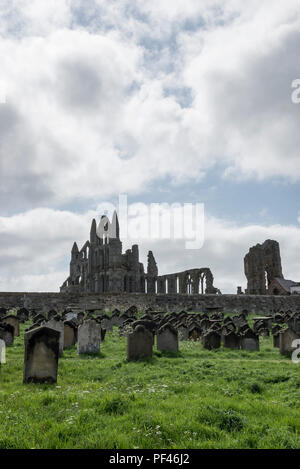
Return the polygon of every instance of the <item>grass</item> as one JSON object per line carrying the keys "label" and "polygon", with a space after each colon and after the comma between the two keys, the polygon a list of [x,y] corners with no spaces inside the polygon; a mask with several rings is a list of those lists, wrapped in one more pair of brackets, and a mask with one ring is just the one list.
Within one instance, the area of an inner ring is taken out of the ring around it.
{"label": "grass", "polygon": [[75,348],[65,351],[59,363],[58,385],[22,384],[24,347],[23,342],[24,324],[14,346],[7,349],[7,363],[2,365],[0,379],[0,448],[84,448],[132,449],[141,448],[167,449],[176,448],[300,448],[300,366],[279,355],[278,349],[273,349],[272,338],[261,338],[261,348],[260,352],[233,351],[222,348],[215,351],[205,351],[200,343],[180,342],[180,351],[178,355],[154,352],[153,359],[146,361],[126,362],[126,337],[119,338],[116,328],[107,335],[99,356],[78,356]]}

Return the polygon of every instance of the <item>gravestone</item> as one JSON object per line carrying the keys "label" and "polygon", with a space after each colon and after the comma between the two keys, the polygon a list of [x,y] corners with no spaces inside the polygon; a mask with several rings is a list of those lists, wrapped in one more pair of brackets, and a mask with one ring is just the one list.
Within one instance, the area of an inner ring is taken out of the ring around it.
{"label": "gravestone", "polygon": [[242,350],[259,351],[259,337],[250,329],[246,330],[241,336],[241,348]]}
{"label": "gravestone", "polygon": [[179,339],[183,341],[185,341],[189,339],[189,331],[187,327],[183,324],[181,324],[178,328]]}
{"label": "gravestone", "polygon": [[5,342],[6,346],[12,346],[14,342],[14,328],[10,324],[0,323],[0,339],[1,339]]}
{"label": "gravestone", "polygon": [[6,345],[4,341],[5,340],[0,339],[0,367],[1,365],[6,363]]}
{"label": "gravestone", "polygon": [[48,382],[56,383],[57,379],[59,348],[60,332],[51,328],[43,326],[26,333],[24,336],[25,346],[24,369],[23,383],[35,382],[41,383]]}
{"label": "gravestone", "polygon": [[215,331],[208,331],[203,335],[201,340],[202,342],[203,347],[206,349],[211,350],[220,348],[221,342],[221,337],[219,333]]}
{"label": "gravestone", "polygon": [[153,334],[142,325],[138,325],[131,334],[128,335],[127,340],[127,360],[130,361],[132,360],[147,359],[152,357]]}
{"label": "gravestone", "polygon": [[64,323],[61,321],[54,318],[50,320],[43,323],[43,326],[50,328],[51,328],[60,332],[59,345],[59,354],[61,355],[63,354],[64,344]]}
{"label": "gravestone", "polygon": [[280,346],[280,334],[281,333],[277,332],[273,334],[273,344],[274,348],[279,348]]}
{"label": "gravestone", "polygon": [[72,347],[76,344],[77,334],[77,329],[75,325],[70,321],[65,321],[64,324],[64,348],[67,348]]}
{"label": "gravestone", "polygon": [[49,321],[50,320],[56,317],[58,313],[57,312],[56,310],[52,309],[47,313],[47,317]]}
{"label": "gravestone", "polygon": [[291,355],[292,353],[297,347],[294,347],[292,344],[294,340],[298,340],[300,339],[300,335],[298,334],[293,330],[289,328],[287,328],[279,333],[279,342],[280,354],[283,355]]}
{"label": "gravestone", "polygon": [[78,354],[86,354],[84,353],[98,354],[100,351],[101,337],[101,325],[94,320],[90,319],[83,322],[83,324],[79,326],[78,331]]}
{"label": "gravestone", "polygon": [[14,335],[15,337],[20,335],[20,328],[19,324],[20,322],[17,316],[11,315],[6,315],[2,320],[2,322],[11,325],[14,329]]}
{"label": "gravestone", "polygon": [[189,340],[197,341],[200,340],[202,332],[200,327],[196,324],[193,324],[189,329],[189,334],[188,332],[189,338]]}
{"label": "gravestone", "polygon": [[19,318],[20,322],[24,323],[25,322],[29,319],[29,312],[26,308],[22,308],[17,311],[17,317]]}
{"label": "gravestone", "polygon": [[225,348],[236,349],[240,349],[240,338],[235,332],[231,331],[230,332],[223,334],[222,335],[222,341]]}
{"label": "gravestone", "polygon": [[176,329],[167,323],[166,325],[162,326],[157,332],[157,349],[163,351],[179,352],[178,351],[178,333]]}

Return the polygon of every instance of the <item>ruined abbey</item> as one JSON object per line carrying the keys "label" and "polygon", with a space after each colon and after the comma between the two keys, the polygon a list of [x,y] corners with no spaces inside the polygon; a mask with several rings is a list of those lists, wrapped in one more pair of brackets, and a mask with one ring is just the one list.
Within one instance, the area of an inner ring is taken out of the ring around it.
{"label": "ruined abbey", "polygon": [[60,288],[60,292],[85,293],[134,293],[165,294],[169,293],[200,294],[217,294],[221,292],[213,285],[213,275],[209,268],[196,268],[182,272],[159,276],[158,269],[153,253],[149,250],[147,272],[144,271],[144,266],[139,260],[139,250],[138,245],[134,245],[124,253],[122,253],[122,243],[120,239],[119,221],[115,211],[111,223],[105,216],[101,217],[103,221],[101,232],[97,229],[96,220],[91,221],[90,240],[86,242],[80,250],[75,242],[71,252],[70,275]]}

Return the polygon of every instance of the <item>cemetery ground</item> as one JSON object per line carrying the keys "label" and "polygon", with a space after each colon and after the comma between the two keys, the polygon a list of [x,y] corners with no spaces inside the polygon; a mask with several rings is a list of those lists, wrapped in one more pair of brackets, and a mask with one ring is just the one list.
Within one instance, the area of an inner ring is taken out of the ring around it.
{"label": "cemetery ground", "polygon": [[157,352],[154,345],[153,359],[134,362],[126,362],[126,338],[118,336],[117,328],[106,334],[99,356],[78,355],[75,347],[67,350],[59,360],[58,384],[23,384],[24,345],[23,338],[26,324],[21,326],[21,335],[15,339],[14,347],[7,347],[7,363],[0,368],[0,449],[19,448],[86,448],[129,449],[256,448],[300,448],[300,364],[293,364],[291,360],[280,355],[279,350],[273,348],[272,337],[260,337],[260,352],[220,349],[212,351],[204,350],[200,342],[179,342],[180,352],[175,354]]}

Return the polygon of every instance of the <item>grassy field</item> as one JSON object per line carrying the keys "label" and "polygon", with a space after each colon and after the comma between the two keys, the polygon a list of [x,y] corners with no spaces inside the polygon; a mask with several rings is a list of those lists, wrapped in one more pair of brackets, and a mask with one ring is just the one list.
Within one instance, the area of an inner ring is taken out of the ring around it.
{"label": "grassy field", "polygon": [[273,349],[271,337],[261,339],[261,352],[230,351],[223,348],[216,351],[205,351],[200,343],[180,342],[180,353],[175,356],[155,352],[152,360],[127,363],[126,358],[126,339],[118,337],[117,329],[107,335],[99,356],[78,356],[75,348],[66,351],[59,361],[58,385],[22,385],[24,347],[22,326],[22,336],[17,338],[14,346],[7,349],[7,363],[2,366],[0,380],[0,448],[114,448],[119,449],[152,448],[156,449],[177,448],[300,448],[300,366],[279,355],[278,349]]}

